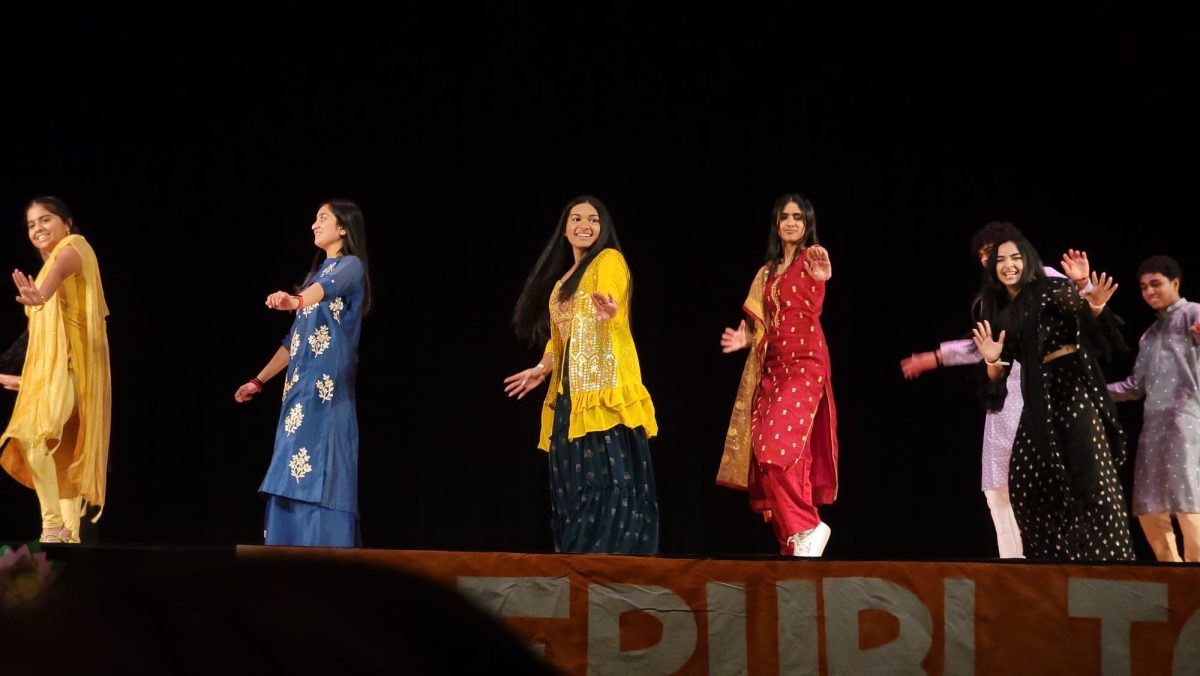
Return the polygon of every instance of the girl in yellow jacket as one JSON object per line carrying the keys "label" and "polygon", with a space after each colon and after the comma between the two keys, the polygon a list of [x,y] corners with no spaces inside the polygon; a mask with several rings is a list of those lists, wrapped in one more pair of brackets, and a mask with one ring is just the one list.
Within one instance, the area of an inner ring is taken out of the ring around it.
{"label": "girl in yellow jacket", "polygon": [[507,394],[521,398],[545,381],[550,382],[542,410],[539,449],[549,452],[552,531],[557,552],[656,553],[658,544],[658,511],[649,440],[657,434],[653,403],[641,380],[638,358],[630,330],[631,280],[608,209],[595,197],[583,196],[570,200],[527,281],[517,303],[512,322],[518,335],[534,344],[548,338],[539,364],[505,378]]}

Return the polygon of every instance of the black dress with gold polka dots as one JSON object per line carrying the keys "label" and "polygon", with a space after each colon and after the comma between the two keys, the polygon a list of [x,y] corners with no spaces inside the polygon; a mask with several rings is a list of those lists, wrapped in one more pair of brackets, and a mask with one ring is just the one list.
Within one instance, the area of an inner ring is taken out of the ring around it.
{"label": "black dress with gold polka dots", "polygon": [[[1133,560],[1127,507],[1116,469],[1124,460],[1124,436],[1096,359],[1088,348],[1087,334],[1100,331],[1085,302],[1067,280],[1041,279],[1030,283],[1021,291],[1032,305],[1025,320],[1015,322],[1005,346],[1006,357],[1022,361],[1022,388],[1025,404],[1012,454],[1009,477],[1010,497],[1028,559],[1078,560]],[[1068,346],[1077,346],[1079,350],[1044,361],[1045,357]]]}

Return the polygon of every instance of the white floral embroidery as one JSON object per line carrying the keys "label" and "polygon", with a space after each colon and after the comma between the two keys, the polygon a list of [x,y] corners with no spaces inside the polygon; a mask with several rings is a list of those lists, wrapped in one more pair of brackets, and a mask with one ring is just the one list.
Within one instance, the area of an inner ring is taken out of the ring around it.
{"label": "white floral embroidery", "polygon": [[286,435],[290,435],[296,432],[302,424],[304,417],[302,403],[297,403],[290,410],[284,422],[284,426]]}
{"label": "white floral embroidery", "polygon": [[328,304],[329,309],[332,313],[334,319],[340,324],[340,313],[345,307],[342,297],[338,297]]}
{"label": "white floral embroidery", "polygon": [[285,399],[288,393],[295,383],[296,384],[300,379],[298,371],[299,371],[298,365],[294,370],[290,380],[285,377],[283,391],[283,395]]}
{"label": "white floral embroidery", "polygon": [[306,448],[302,447],[297,453],[291,456],[289,464],[291,475],[295,478],[297,483],[313,469],[309,462],[311,460]]}
{"label": "white floral embroidery", "polygon": [[301,310],[301,314],[305,317],[316,311],[319,307],[320,303],[318,302],[306,306]]}
{"label": "white floral embroidery", "polygon": [[321,325],[314,333],[309,336],[307,340],[315,356],[320,356],[325,350],[329,348],[331,339],[328,325]]}
{"label": "white floral embroidery", "polygon": [[293,331],[293,334],[290,347],[290,356],[295,357],[300,345],[300,338],[298,332]]}
{"label": "white floral embroidery", "polygon": [[322,378],[315,383],[320,399],[325,402],[331,401],[332,399],[334,388],[334,383],[328,374],[323,374]]}
{"label": "white floral embroidery", "polygon": [[331,263],[321,272],[320,277],[325,277],[335,269],[336,262]]}

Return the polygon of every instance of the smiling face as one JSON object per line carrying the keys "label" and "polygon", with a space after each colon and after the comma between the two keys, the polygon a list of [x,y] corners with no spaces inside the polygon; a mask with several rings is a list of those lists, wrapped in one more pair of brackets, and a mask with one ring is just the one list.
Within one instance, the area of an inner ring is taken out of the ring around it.
{"label": "smiling face", "polygon": [[585,202],[573,206],[567,216],[564,234],[571,246],[577,251],[587,251],[600,236],[602,226],[598,212],[594,206]]}
{"label": "smiling face", "polygon": [[1139,280],[1141,294],[1145,302],[1156,312],[1163,312],[1180,299],[1179,289],[1180,285],[1180,279],[1169,279],[1160,272],[1142,274]]}
{"label": "smiling face", "polygon": [[1014,242],[1008,241],[999,245],[996,254],[996,274],[998,279],[1008,290],[1010,294],[1015,294],[1020,288],[1024,270],[1024,259],[1017,246]]}
{"label": "smiling face", "polygon": [[344,229],[338,222],[331,208],[327,204],[321,206],[311,227],[314,234],[314,242],[316,246],[324,250],[331,255],[336,254],[342,248],[342,238],[346,234]]}
{"label": "smiling face", "polygon": [[54,248],[69,232],[70,220],[65,220],[39,203],[34,203],[27,211],[27,219],[28,237],[32,243],[45,258]]}

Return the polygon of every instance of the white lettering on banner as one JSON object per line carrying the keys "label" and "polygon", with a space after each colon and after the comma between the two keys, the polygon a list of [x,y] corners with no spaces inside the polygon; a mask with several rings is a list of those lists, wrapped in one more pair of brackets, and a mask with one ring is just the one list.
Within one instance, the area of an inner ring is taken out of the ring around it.
{"label": "white lettering on banner", "polygon": [[943,615],[944,637],[944,662],[943,673],[958,676],[973,676],[975,657],[975,582],[969,579],[946,579],[944,583],[944,606]]}
{"label": "white lettering on banner", "polygon": [[[698,631],[693,611],[677,594],[663,587],[651,585],[613,584],[593,584],[589,586],[588,607],[588,650],[587,661],[589,674],[671,674],[681,669],[694,653],[698,640]],[[641,611],[659,620],[662,625],[662,639],[654,646],[639,650],[621,651],[620,646],[620,616],[627,611]]]}
{"label": "white lettering on banner", "polygon": [[[928,654],[932,641],[932,620],[928,609],[913,592],[893,582],[871,577],[825,578],[823,585],[828,672],[832,676],[874,674],[925,674],[921,664]],[[866,650],[859,649],[859,612],[872,609],[886,611],[896,617],[900,624],[899,636],[889,643]]]}
{"label": "white lettering on banner", "polygon": [[1123,676],[1131,673],[1130,642],[1130,626],[1134,621],[1153,622],[1166,622],[1168,606],[1168,585],[1157,583],[1070,578],[1068,584],[1068,611],[1071,617],[1100,619],[1101,626],[1102,676]]}
{"label": "white lettering on banner", "polygon": [[794,674],[798,676],[817,676],[819,661],[816,590],[813,580],[780,580],[776,585],[779,668],[780,674]]}
{"label": "white lettering on banner", "polygon": [[1172,666],[1172,676],[1193,676],[1200,671],[1200,610],[1196,610],[1183,627],[1176,641]]}
{"label": "white lettering on banner", "polygon": [[[494,615],[502,617],[569,618],[569,602],[570,592],[569,579],[565,577],[474,577],[462,576],[457,579],[458,590],[465,596],[472,600]],[[530,646],[536,654],[544,655],[544,645],[535,643]]]}
{"label": "white lettering on banner", "polygon": [[708,668],[709,674],[748,674],[747,647],[746,599],[744,587],[732,583],[708,582],[706,588],[709,663]]}

